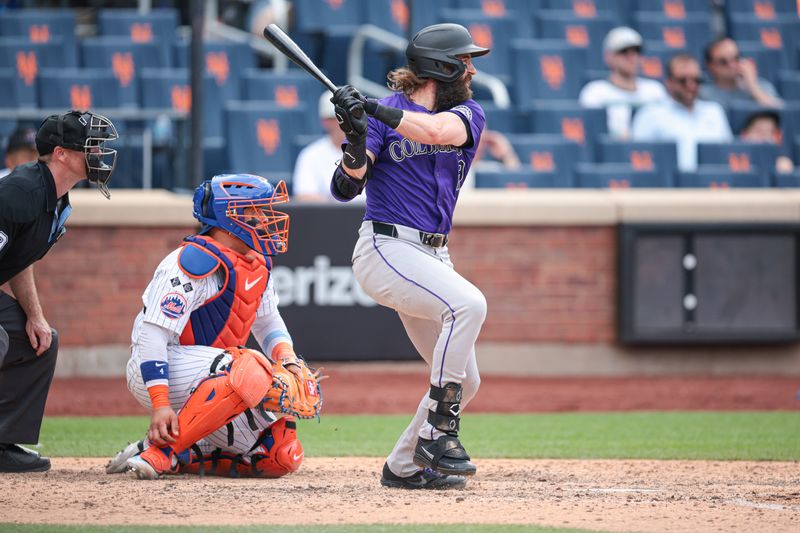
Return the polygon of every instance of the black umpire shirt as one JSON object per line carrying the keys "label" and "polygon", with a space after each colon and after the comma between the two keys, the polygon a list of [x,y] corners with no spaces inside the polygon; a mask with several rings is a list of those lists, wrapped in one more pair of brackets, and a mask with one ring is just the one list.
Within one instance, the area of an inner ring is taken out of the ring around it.
{"label": "black umpire shirt", "polygon": [[54,179],[46,164],[39,162],[32,162],[18,166],[8,175],[0,179],[0,285],[5,283],[36,261],[42,258],[63,233],[63,228],[54,224],[57,206],[60,213],[69,207],[68,193],[58,201]]}

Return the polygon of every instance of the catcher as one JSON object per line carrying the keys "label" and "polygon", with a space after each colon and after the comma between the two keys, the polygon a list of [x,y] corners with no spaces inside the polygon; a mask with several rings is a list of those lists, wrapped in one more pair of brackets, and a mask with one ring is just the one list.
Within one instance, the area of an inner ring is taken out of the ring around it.
{"label": "catcher", "polygon": [[[139,403],[153,410],[147,438],[123,448],[107,465],[108,474],[132,470],[140,479],[154,479],[164,474],[186,472],[236,476],[279,477],[298,469],[304,452],[296,436],[295,417],[317,417],[321,406],[319,374],[310,370],[294,352],[292,340],[277,308],[278,301],[271,277],[271,256],[286,251],[290,216],[274,209],[276,205],[289,202],[284,181],[273,187],[266,179],[251,174],[218,175],[196,188],[193,214],[202,224],[200,233],[189,237],[160,263],[142,298],[144,305],[133,326],[131,357],[127,365],[127,386]],[[242,347],[252,332],[264,353]]]}

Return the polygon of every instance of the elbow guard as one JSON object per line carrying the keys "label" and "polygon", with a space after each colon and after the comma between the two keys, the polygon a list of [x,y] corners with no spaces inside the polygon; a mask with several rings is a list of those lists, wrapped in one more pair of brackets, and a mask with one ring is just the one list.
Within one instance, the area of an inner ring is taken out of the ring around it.
{"label": "elbow guard", "polygon": [[351,200],[361,194],[366,184],[372,173],[372,161],[368,156],[366,164],[366,171],[362,179],[356,179],[349,176],[344,170],[340,163],[336,168],[331,183],[331,193],[335,199],[344,202]]}

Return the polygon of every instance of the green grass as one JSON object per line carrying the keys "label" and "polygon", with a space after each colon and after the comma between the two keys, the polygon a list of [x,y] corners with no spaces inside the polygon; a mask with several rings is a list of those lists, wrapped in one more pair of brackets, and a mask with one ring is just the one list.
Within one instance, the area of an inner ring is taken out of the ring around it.
{"label": "green grass", "polygon": [[37,525],[17,525],[0,523],[0,532],[33,533],[148,533],[156,532],[177,533],[252,533],[268,531],[270,533],[357,533],[361,532],[374,533],[447,533],[451,532],[464,533],[590,533],[590,530],[578,529],[555,528],[527,525],[484,525],[462,524],[436,525],[363,525],[287,526],[210,526],[206,527],[196,526],[163,526],[159,527],[147,526],[91,526]]}
{"label": "green grass", "polygon": [[[638,412],[634,413],[590,413],[499,415],[484,414],[464,416],[461,438],[475,458],[575,458],[750,460],[800,460],[800,412]],[[299,427],[300,437],[308,456],[386,456],[409,420],[407,416],[339,416],[323,416],[321,423],[302,420]],[[143,417],[47,417],[44,422],[38,448],[45,456],[109,457],[127,443],[142,437],[149,421]]]}

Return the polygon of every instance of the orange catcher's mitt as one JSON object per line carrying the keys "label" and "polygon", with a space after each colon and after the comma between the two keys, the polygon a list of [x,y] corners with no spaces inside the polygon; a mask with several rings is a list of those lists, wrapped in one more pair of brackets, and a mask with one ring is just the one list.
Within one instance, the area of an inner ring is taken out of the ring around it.
{"label": "orange catcher's mitt", "polygon": [[319,372],[308,367],[301,357],[283,359],[275,363],[273,370],[273,379],[272,384],[260,406],[263,410],[275,413],[285,413],[299,418],[306,419],[318,417],[322,406],[322,399],[320,383],[321,379]]}

